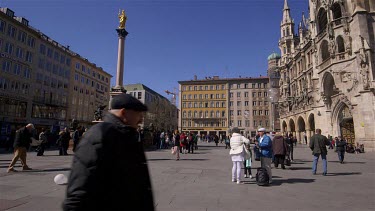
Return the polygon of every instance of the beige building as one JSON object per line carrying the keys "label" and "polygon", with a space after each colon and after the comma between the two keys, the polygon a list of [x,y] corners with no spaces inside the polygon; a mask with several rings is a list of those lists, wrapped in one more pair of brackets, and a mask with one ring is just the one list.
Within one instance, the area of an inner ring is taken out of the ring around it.
{"label": "beige building", "polygon": [[[11,9],[7,8],[0,8],[0,122],[0,142],[3,137],[9,137],[12,130],[31,122],[38,128],[43,127],[56,131],[65,126],[69,126],[71,119],[75,118],[82,121],[89,121],[93,120],[93,112],[97,105],[108,104],[110,81],[111,76],[100,68],[96,66],[38,30],[30,26],[28,20],[22,17],[16,17]],[[78,62],[81,64],[79,71],[75,68]],[[91,97],[90,101],[86,101],[87,95]],[[75,80],[78,73],[79,82]],[[79,103],[84,104],[78,108]],[[84,79],[84,84],[80,81]]]}
{"label": "beige building", "polygon": [[278,65],[281,77],[280,82],[280,95],[278,106],[280,110],[281,126],[283,132],[293,133],[300,142],[303,138],[305,131],[308,141],[316,128],[321,128],[324,135],[343,136],[348,142],[364,144],[366,150],[375,150],[375,85],[374,80],[375,68],[374,64],[375,58],[374,52],[375,46],[375,22],[371,22],[375,17],[375,2],[358,0],[337,0],[331,1],[309,0],[310,13],[308,17],[304,17],[298,26],[298,31],[294,32],[294,22],[291,16],[287,0],[285,0],[283,11],[283,18],[281,22],[281,37],[279,41],[281,56]]}
{"label": "beige building", "polygon": [[87,126],[93,122],[94,118],[94,113],[98,106],[106,106],[106,109],[108,109],[111,75],[106,72],[100,67],[98,67],[94,64],[79,55],[74,53],[72,59],[72,76],[70,79],[70,83],[69,96],[72,98],[69,104],[68,115],[68,120],[71,121],[75,118],[82,125]]}
{"label": "beige building", "polygon": [[233,127],[239,127],[242,134],[252,137],[256,135],[256,130],[261,127],[266,127],[270,132],[273,128],[271,123],[272,119],[270,114],[271,104],[269,100],[269,78],[265,77],[253,78],[249,77],[241,78],[218,78],[220,76],[208,77],[200,81],[195,75],[194,80],[184,81],[179,81],[180,111],[180,115],[179,127],[181,131],[189,131],[196,132],[200,134],[205,134],[228,135],[228,131]]}
{"label": "beige building", "polygon": [[133,96],[139,100],[146,105],[149,109],[144,119],[143,124],[140,124],[141,128],[147,128],[151,129],[152,126],[156,130],[173,131],[177,129],[178,125],[177,120],[178,122],[178,111],[177,107],[173,104],[166,98],[143,84],[137,83],[139,84],[130,84],[123,86],[127,91],[127,93]]}

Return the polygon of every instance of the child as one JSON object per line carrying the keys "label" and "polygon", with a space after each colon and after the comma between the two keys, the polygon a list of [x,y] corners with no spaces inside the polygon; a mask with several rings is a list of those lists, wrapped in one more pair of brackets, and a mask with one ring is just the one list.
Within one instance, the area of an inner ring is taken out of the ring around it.
{"label": "child", "polygon": [[250,145],[245,145],[245,146],[250,153],[249,159],[245,159],[244,164],[244,176],[245,178],[249,178],[252,179],[251,167],[252,159],[252,152],[250,148]]}

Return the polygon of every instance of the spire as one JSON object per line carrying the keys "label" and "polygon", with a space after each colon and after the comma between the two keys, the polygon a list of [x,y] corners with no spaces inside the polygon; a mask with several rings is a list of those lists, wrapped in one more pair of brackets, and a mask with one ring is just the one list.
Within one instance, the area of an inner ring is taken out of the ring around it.
{"label": "spire", "polygon": [[288,5],[287,0],[284,0],[284,4],[283,15],[283,23],[291,23],[292,21],[290,13],[290,9]]}
{"label": "spire", "polygon": [[284,0],[284,10],[288,10],[289,8],[287,0]]}

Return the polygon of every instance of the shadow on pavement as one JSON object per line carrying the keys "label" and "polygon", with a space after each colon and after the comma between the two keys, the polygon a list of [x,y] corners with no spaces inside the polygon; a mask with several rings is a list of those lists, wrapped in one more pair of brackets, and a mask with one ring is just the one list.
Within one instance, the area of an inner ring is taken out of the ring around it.
{"label": "shadow on pavement", "polygon": [[311,170],[311,167],[290,167],[288,168],[287,166],[287,169],[294,170]]}
{"label": "shadow on pavement", "polygon": [[[154,159],[148,159],[148,161],[161,161],[172,160],[176,160],[176,158],[170,158],[172,159],[166,158],[162,158],[158,159],[160,158],[156,158]],[[193,161],[201,161],[210,160],[208,159],[184,159],[180,158],[180,161],[186,160]]]}
{"label": "shadow on pavement", "polygon": [[344,172],[342,173],[327,173],[326,177],[327,176],[341,176],[356,175],[360,175],[363,173],[359,172]]}
{"label": "shadow on pavement", "polygon": [[[10,162],[6,165],[0,165],[0,168],[8,168],[10,163]],[[13,167],[22,167],[22,165],[16,165]]]}
{"label": "shadow on pavement", "polygon": [[269,186],[279,186],[285,183],[287,184],[304,183],[311,183],[315,181],[315,179],[309,179],[295,178],[291,178],[289,179],[273,179],[272,184]]}
{"label": "shadow on pavement", "polygon": [[70,168],[55,168],[51,169],[36,169],[24,171],[19,171],[24,173],[31,172],[47,172],[62,171],[69,171],[72,169]]}
{"label": "shadow on pavement", "polygon": [[[351,164],[349,163],[358,164],[366,164],[366,162],[361,162],[351,161],[353,162],[349,161],[350,162],[344,161],[344,164]],[[341,161],[327,161],[330,162],[334,163],[338,163]]]}
{"label": "shadow on pavement", "polygon": [[12,159],[0,159],[0,162],[8,162],[12,161]]}

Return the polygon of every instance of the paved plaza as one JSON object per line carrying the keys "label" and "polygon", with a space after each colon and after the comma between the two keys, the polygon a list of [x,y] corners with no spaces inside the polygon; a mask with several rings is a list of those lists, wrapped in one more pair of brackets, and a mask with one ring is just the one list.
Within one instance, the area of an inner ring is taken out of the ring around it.
{"label": "paved plaza", "polygon": [[[243,179],[242,185],[231,182],[231,163],[228,151],[223,145],[216,146],[212,143],[203,143],[194,154],[183,154],[180,161],[176,161],[169,150],[147,151],[154,192],[155,205],[158,211],[171,211],[220,210],[224,211],[263,210],[375,210],[375,153],[353,154],[346,154],[345,164],[339,164],[336,153],[330,150],[328,156],[328,176],[321,176],[322,169],[321,161],[318,165],[317,175],[311,174],[312,157],[310,149],[303,145],[299,145],[295,148],[294,163],[285,170],[273,168],[273,184],[268,187],[260,187],[255,184],[255,179]],[[58,151],[47,151],[43,157],[37,157],[35,152],[28,153],[28,163],[34,170],[27,172],[5,173],[13,154],[0,153],[0,210],[12,210],[23,211],[44,210],[48,211],[61,210],[61,203],[64,197],[66,186],[56,185],[53,180],[54,176],[60,173],[69,174],[71,160],[73,156],[58,156]],[[255,160],[253,167],[259,167],[260,163]],[[127,206],[120,201],[118,206]],[[19,162],[15,169],[21,169]],[[257,170],[253,169],[253,177]]]}

